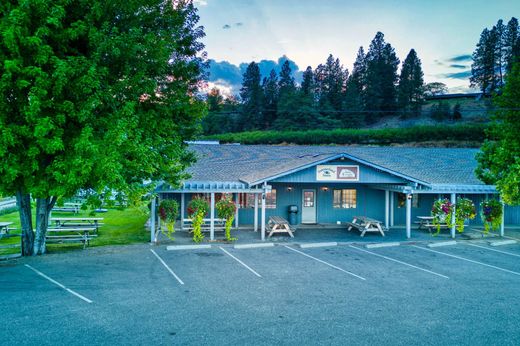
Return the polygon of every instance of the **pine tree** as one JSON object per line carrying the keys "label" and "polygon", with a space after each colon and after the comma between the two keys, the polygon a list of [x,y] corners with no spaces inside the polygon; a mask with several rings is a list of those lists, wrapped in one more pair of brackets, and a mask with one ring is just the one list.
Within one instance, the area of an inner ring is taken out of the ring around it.
{"label": "pine tree", "polygon": [[363,95],[365,87],[366,69],[366,58],[363,47],[360,47],[353,67],[352,73],[347,80],[344,105],[345,110],[343,119],[345,127],[353,127],[351,128],[359,127],[364,124],[365,119],[363,111],[364,111]]}
{"label": "pine tree", "polygon": [[288,60],[286,60],[282,66],[282,68],[280,72],[280,76],[278,84],[280,97],[288,93],[293,93],[296,89],[294,77],[292,75],[292,71]]}
{"label": "pine tree", "polygon": [[506,27],[503,23],[503,19],[499,19],[497,23],[492,30],[495,36],[495,63],[494,70],[497,75],[497,87],[500,88],[504,85],[504,76],[507,64],[504,56],[505,50],[504,43],[505,43],[504,39],[506,31]]}
{"label": "pine tree", "polygon": [[482,92],[489,93],[496,90],[497,80],[495,73],[495,50],[496,32],[485,28],[482,33],[476,49],[473,54],[473,63],[471,67],[472,76],[470,78],[470,86],[475,87],[479,87]]}
{"label": "pine tree", "polygon": [[268,78],[264,78],[262,88],[263,88],[264,112],[264,128],[269,129],[273,123],[276,119],[277,115],[277,107],[279,96],[279,89],[278,78],[276,73],[274,69],[272,69]]}
{"label": "pine tree", "polygon": [[242,88],[240,90],[240,95],[242,102],[242,107],[240,123],[242,130],[250,130],[262,128],[264,122],[262,110],[263,108],[263,90],[260,84],[261,78],[259,67],[255,62],[251,62],[248,66],[243,76]]}
{"label": "pine tree", "polygon": [[304,72],[303,75],[303,79],[300,88],[304,95],[309,96],[311,96],[313,100],[314,98],[314,87],[315,89],[314,80],[314,74],[311,66],[308,66]]}
{"label": "pine tree", "polygon": [[348,70],[344,70],[339,60],[335,58],[330,54],[324,66],[321,64],[316,68],[315,75],[315,80],[316,94],[321,113],[337,119],[341,117],[341,111],[343,108],[344,94],[346,87],[346,81],[348,77]]}
{"label": "pine tree", "polygon": [[504,61],[506,68],[506,73],[510,72],[513,61],[514,62],[520,58],[520,40],[519,23],[517,18],[513,17],[508,23],[503,36]]}
{"label": "pine tree", "polygon": [[398,88],[398,104],[405,117],[412,115],[417,116],[419,112],[424,99],[424,88],[423,73],[420,60],[417,55],[414,49],[411,49],[404,62],[401,71]]}
{"label": "pine tree", "polygon": [[385,42],[383,33],[378,32],[372,41],[366,56],[366,83],[364,97],[364,103],[368,109],[375,111],[367,114],[367,122],[372,123],[376,121],[383,115],[387,114],[396,110],[396,84],[398,79],[397,70],[399,62],[394,49],[390,44]]}

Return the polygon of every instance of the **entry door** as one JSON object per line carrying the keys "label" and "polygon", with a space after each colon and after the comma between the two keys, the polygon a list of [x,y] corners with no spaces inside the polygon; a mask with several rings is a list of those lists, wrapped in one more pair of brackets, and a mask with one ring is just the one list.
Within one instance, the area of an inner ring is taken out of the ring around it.
{"label": "entry door", "polygon": [[316,190],[312,189],[303,189],[302,192],[303,201],[302,204],[302,223],[307,224],[316,224]]}

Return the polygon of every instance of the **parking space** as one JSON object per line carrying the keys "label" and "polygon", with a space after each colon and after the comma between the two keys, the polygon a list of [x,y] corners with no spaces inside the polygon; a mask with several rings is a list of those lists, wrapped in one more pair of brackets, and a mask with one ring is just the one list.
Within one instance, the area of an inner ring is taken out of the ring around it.
{"label": "parking space", "polygon": [[[281,245],[268,248],[237,249],[222,245],[213,245],[211,249],[176,251],[167,251],[165,247],[134,246],[115,251],[84,254],[78,256],[58,255],[35,259],[20,260],[18,265],[0,265],[0,290],[6,317],[12,327],[21,328],[28,317],[46,327],[41,344],[52,344],[54,333],[64,333],[63,340],[71,341],[80,328],[91,340],[136,343],[248,343],[252,340],[265,340],[265,345],[285,337],[288,344],[305,343],[346,343],[402,342],[417,343],[432,337],[440,343],[468,343],[481,344],[498,339],[514,344],[520,339],[520,333],[513,322],[520,318],[520,260],[520,244],[497,248],[482,242],[472,242],[430,249],[423,244],[371,249],[357,245],[302,249],[294,245]],[[464,335],[444,332],[448,323],[466,331]],[[41,337],[29,331],[27,340]],[[17,334],[9,333],[10,340],[17,340]],[[65,324],[67,331],[60,330]]]}

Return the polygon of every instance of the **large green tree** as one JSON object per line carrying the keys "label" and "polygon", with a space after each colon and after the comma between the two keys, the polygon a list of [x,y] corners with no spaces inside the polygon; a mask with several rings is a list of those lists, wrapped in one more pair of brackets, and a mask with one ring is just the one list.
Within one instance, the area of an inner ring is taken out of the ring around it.
{"label": "large green tree", "polygon": [[262,128],[269,129],[277,117],[277,106],[279,98],[279,86],[278,77],[274,69],[272,69],[268,77],[264,78],[262,85],[264,95],[263,96],[263,100],[264,104],[263,108],[264,116],[263,115],[264,123]]}
{"label": "large green tree", "polygon": [[480,152],[477,156],[479,164],[477,171],[477,175],[485,182],[489,184],[495,184],[503,199],[507,203],[513,205],[520,205],[520,115],[520,63],[513,64],[511,72],[506,77],[506,83],[501,96],[495,96],[495,101],[498,107],[494,121],[488,132],[489,139],[483,145]]}
{"label": "large green tree", "polygon": [[243,75],[243,79],[242,86],[240,90],[240,95],[242,103],[241,119],[240,122],[241,130],[246,130],[261,129],[264,123],[263,106],[263,90],[261,84],[261,76],[259,66],[255,62],[251,62]]}
{"label": "large green tree", "polygon": [[[0,3],[0,193],[17,196],[23,235],[23,251],[25,255],[44,253],[49,214],[58,197],[72,196],[80,189],[99,191],[108,188],[129,193],[139,190],[144,180],[165,180],[176,184],[192,157],[186,152],[184,141],[194,135],[204,109],[195,97],[202,74],[204,61],[199,55],[204,46],[199,41],[204,35],[202,28],[197,26],[198,18],[195,7],[189,1],[131,0],[100,1],[96,0],[43,0],[21,1],[7,0]],[[36,232],[33,234],[31,196],[36,199]]]}
{"label": "large green tree", "polygon": [[417,55],[414,49],[411,49],[404,62],[400,73],[398,88],[398,104],[405,117],[419,115],[422,104],[424,100],[424,92],[423,85],[424,87],[423,73],[420,60]]}

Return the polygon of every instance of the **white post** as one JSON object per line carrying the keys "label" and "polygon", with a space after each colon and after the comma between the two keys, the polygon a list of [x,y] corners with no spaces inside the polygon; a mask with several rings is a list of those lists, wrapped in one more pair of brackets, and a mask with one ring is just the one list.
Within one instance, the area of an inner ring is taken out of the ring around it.
{"label": "white post", "polygon": [[262,192],[261,211],[261,240],[264,241],[265,241],[265,218],[266,214],[265,210],[266,204],[266,196],[265,189],[263,193]]}
{"label": "white post", "polygon": [[213,192],[211,192],[210,205],[210,239],[213,240],[214,240],[214,228],[215,208],[215,193]]}
{"label": "white post", "polygon": [[258,193],[255,193],[254,196],[254,231],[257,232],[258,230]]}
{"label": "white post", "polygon": [[411,200],[412,196],[411,194],[407,194],[406,197],[406,236],[408,239],[411,238]]}
{"label": "white post", "polygon": [[385,226],[388,230],[389,226],[389,191],[387,190],[385,190]]}
{"label": "white post", "polygon": [[500,236],[502,237],[504,236],[505,224],[505,205],[502,199],[500,197],[500,201],[502,205],[502,214],[501,221],[500,232]]}
{"label": "white post", "polygon": [[151,243],[154,243],[156,239],[155,238],[155,234],[156,214],[156,198],[155,195],[152,199],[151,204],[151,214],[150,223],[151,239]]}
{"label": "white post", "polygon": [[[451,228],[451,237],[454,238],[455,238],[456,225],[455,224],[455,217],[456,213],[455,206],[453,209],[452,216],[451,216],[453,224]],[[453,193],[451,195],[451,204],[454,205],[455,205],[456,201],[456,195],[457,194]]]}
{"label": "white post", "polygon": [[393,227],[394,225],[394,208],[395,192],[392,191],[390,195],[390,226]]}
{"label": "white post", "polygon": [[238,229],[239,225],[239,210],[240,206],[239,199],[239,194],[237,191],[235,198],[235,204],[236,208],[235,217],[235,228]]}
{"label": "white post", "polygon": [[185,194],[183,193],[181,193],[181,197],[180,214],[180,230],[182,231],[184,228],[184,221],[185,215],[184,217],[185,209]]}

